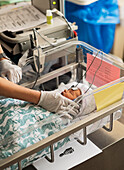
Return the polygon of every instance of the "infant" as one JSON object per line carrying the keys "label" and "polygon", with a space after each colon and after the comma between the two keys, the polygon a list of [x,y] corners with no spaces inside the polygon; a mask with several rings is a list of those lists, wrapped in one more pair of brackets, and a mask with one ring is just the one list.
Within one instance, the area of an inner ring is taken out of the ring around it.
{"label": "infant", "polygon": [[[91,94],[93,90],[89,89],[87,93],[88,86],[87,86],[82,83],[77,83],[79,84],[73,85],[69,88],[67,88],[61,92],[62,95],[72,100],[77,101],[79,101],[75,99],[78,99],[80,95],[81,96],[83,97],[79,99],[80,101],[79,100],[80,109],[80,114],[79,112],[78,116],[83,115],[85,115],[92,112],[96,109],[95,99],[93,95],[94,94]],[[85,93],[86,92],[86,95]]]}

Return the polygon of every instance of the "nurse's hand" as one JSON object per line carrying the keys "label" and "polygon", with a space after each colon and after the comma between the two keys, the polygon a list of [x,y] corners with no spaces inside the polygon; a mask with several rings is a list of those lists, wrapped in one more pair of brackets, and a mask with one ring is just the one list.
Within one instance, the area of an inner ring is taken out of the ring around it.
{"label": "nurse's hand", "polygon": [[0,76],[11,81],[15,83],[19,82],[22,78],[22,70],[19,66],[12,64],[12,62],[11,61],[7,59],[4,59],[0,61]]}
{"label": "nurse's hand", "polygon": [[55,112],[64,117],[71,119],[77,115],[79,111],[79,107],[78,104],[71,100],[63,96],[59,93],[55,91],[41,91],[41,94],[40,99],[38,103],[38,105],[42,106],[45,109],[51,112]]}

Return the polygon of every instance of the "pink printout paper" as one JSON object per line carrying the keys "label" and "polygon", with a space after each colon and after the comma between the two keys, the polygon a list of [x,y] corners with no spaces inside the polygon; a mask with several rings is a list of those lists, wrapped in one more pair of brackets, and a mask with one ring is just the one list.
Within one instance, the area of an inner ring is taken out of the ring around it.
{"label": "pink printout paper", "polygon": [[[89,83],[92,83],[95,74],[95,75],[95,78],[93,83],[95,86],[99,87],[107,83],[108,83],[117,79],[120,78],[120,69],[118,67],[114,66],[111,64],[106,62],[106,61],[102,61],[102,64],[101,64],[101,59],[98,58],[95,58],[94,62],[92,64],[89,70],[87,71],[87,74],[86,74],[86,79]],[[89,67],[94,58],[94,56],[88,53],[87,53],[87,70]],[[95,75],[96,70],[99,68],[99,70],[97,71],[96,75]],[[100,66],[100,64],[102,65]],[[101,67],[99,68],[99,66]]]}

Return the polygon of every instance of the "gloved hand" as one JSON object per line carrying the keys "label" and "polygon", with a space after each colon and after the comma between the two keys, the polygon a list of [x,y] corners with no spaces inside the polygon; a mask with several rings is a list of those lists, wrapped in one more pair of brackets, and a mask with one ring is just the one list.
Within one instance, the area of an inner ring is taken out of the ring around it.
{"label": "gloved hand", "polygon": [[62,116],[67,118],[71,119],[78,114],[78,110],[79,108],[78,104],[71,100],[63,96],[59,93],[55,91],[41,91],[41,94],[40,99],[38,103],[38,105],[42,106],[45,109],[51,112],[57,112],[58,114],[62,114]]}
{"label": "gloved hand", "polygon": [[15,83],[19,82],[22,77],[22,70],[19,66],[15,65],[13,65],[11,61],[7,59],[4,59],[0,61],[0,76],[9,80]]}

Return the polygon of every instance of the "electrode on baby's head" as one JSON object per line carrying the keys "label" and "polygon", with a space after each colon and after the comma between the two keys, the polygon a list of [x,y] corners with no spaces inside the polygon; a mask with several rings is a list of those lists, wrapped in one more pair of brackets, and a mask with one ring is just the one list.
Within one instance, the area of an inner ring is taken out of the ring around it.
{"label": "electrode on baby's head", "polygon": [[71,89],[74,90],[74,91],[79,89],[77,86],[78,84],[74,85],[73,85],[67,90]]}
{"label": "electrode on baby's head", "polygon": [[77,83],[76,85],[72,85],[70,88],[66,89],[61,93],[63,96],[72,100],[76,99],[77,97],[81,95],[81,90],[77,87]]}

